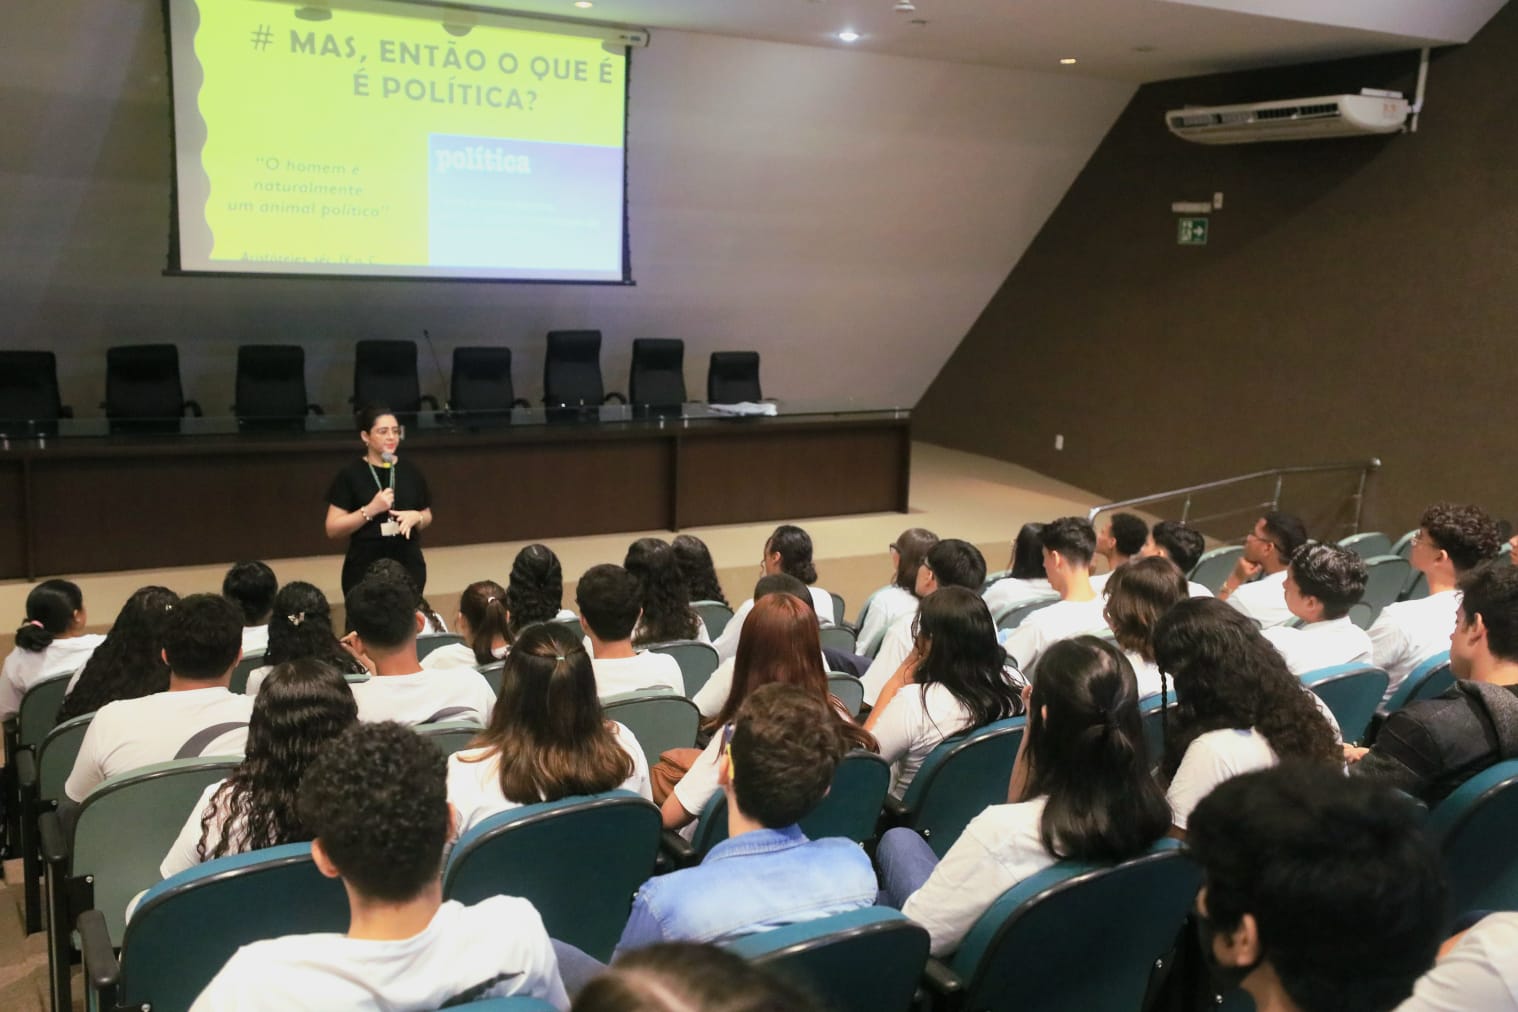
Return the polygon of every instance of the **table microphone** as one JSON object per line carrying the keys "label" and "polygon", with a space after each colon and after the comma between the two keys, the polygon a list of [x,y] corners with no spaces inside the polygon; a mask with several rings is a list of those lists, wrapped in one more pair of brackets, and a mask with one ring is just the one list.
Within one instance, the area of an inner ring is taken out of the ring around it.
{"label": "table microphone", "polygon": [[441,389],[445,392],[444,403],[444,410],[452,408],[446,393],[449,388],[434,345],[427,328],[423,328],[422,332],[427,345],[440,381]]}

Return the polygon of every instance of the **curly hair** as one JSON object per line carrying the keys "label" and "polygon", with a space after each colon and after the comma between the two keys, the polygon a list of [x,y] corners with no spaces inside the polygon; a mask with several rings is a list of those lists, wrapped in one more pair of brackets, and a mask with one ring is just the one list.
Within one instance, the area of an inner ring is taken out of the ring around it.
{"label": "curly hair", "polygon": [[816,582],[817,575],[813,560],[813,543],[808,533],[796,525],[779,525],[767,539],[764,549],[764,555],[778,554],[780,558],[780,570],[799,579],[808,586]]}
{"label": "curly hair", "polygon": [[1160,617],[1176,604],[1189,598],[1188,581],[1174,563],[1161,555],[1128,562],[1114,570],[1103,589],[1107,599],[1103,613],[1119,646],[1150,662],[1154,661],[1153,631]]}
{"label": "curly hair", "polygon": [[506,607],[510,617],[510,634],[513,640],[523,628],[535,623],[552,621],[558,614],[562,606],[563,588],[562,568],[559,559],[551,549],[541,544],[531,544],[520,550],[513,561],[506,589]]}
{"label": "curly hair", "polygon": [[125,602],[105,638],[86,662],[77,682],[61,704],[57,718],[61,722],[98,710],[109,702],[141,697],[168,690],[169,668],[162,658],[165,632],[172,609],[180,599],[174,591],[160,586],[147,586],[138,589]]}
{"label": "curly hair", "polygon": [[661,539],[649,537],[636,540],[629,547],[623,565],[638,581],[642,603],[643,616],[634,636],[634,646],[696,638],[699,628],[699,617],[691,608],[687,589],[680,577],[672,547]]}
{"label": "curly hair", "polygon": [[1334,732],[1300,681],[1291,672],[1280,654],[1247,616],[1215,598],[1190,598],[1177,604],[1159,620],[1153,636],[1157,667],[1175,681],[1175,725],[1166,727],[1163,769],[1167,780],[1173,778],[1189,745],[1200,735],[1214,730],[1252,728],[1264,736],[1279,759],[1343,761]]}
{"label": "curly hair", "polygon": [[1308,541],[1293,553],[1290,560],[1290,577],[1301,594],[1315,598],[1323,605],[1323,617],[1330,620],[1344,617],[1363,595],[1368,578],[1366,562],[1356,552],[1338,545]]}
{"label": "curly hair", "polygon": [[434,744],[400,723],[386,722],[352,724],[315,758],[298,784],[297,815],[348,884],[364,898],[396,904],[413,899],[438,878],[451,823],[446,790],[446,759]]}
{"label": "curly hair", "polygon": [[672,546],[677,568],[692,601],[715,601],[725,605],[729,604],[720,585],[709,548],[702,540],[692,535],[682,534],[673,539]]}
{"label": "curly hair", "polygon": [[1502,543],[1496,523],[1485,511],[1473,505],[1462,505],[1440,502],[1429,507],[1420,518],[1419,526],[1433,542],[1436,547],[1447,552],[1457,573],[1463,574],[1493,557]]}
{"label": "curly hair", "polygon": [[264,656],[265,664],[272,666],[295,661],[312,660],[323,662],[344,673],[359,673],[364,669],[339,643],[332,626],[329,602],[320,589],[307,582],[293,581],[280,588],[276,595],[269,624],[268,641]]}
{"label": "curly hair", "polygon": [[[202,830],[196,853],[202,861],[241,852],[311,839],[313,835],[297,811],[297,793],[303,774],[323,749],[357,719],[357,706],[347,682],[338,670],[318,660],[304,659],[281,664],[271,672],[254,701],[244,759],[214,793],[201,821]],[[218,838],[212,841],[214,826],[220,826]]]}

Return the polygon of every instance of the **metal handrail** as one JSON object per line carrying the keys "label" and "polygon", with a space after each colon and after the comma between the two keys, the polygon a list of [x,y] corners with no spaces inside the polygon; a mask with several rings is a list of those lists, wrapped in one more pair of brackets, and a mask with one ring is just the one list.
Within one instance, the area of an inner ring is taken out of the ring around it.
{"label": "metal handrail", "polygon": [[[1355,506],[1351,534],[1359,533],[1366,481],[1370,473],[1382,467],[1379,457],[1367,460],[1314,465],[1280,467],[1212,481],[1158,493],[1111,502],[1092,507],[1088,512],[1088,520],[1094,520],[1100,513],[1116,509],[1139,506],[1186,496],[1180,520],[1188,523],[1193,495],[1265,478],[1275,478],[1274,490],[1270,499],[1257,505],[1261,508],[1279,509],[1284,476],[1298,474],[1343,471],[1359,471],[1357,487],[1353,497]],[[1226,512],[1200,519],[1210,519],[1230,514]],[[1244,507],[1234,513],[1251,507]]]}

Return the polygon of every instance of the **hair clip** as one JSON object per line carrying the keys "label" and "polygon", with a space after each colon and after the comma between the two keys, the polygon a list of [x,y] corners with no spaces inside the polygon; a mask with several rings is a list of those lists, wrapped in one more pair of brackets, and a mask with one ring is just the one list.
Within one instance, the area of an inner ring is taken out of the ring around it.
{"label": "hair clip", "polygon": [[560,663],[564,662],[567,658],[563,655],[560,654],[555,656],[556,661]]}
{"label": "hair clip", "polygon": [[293,626],[297,627],[301,625],[304,620],[305,616],[303,611],[291,615],[287,615],[287,621]]}
{"label": "hair clip", "polygon": [[33,619],[29,619],[26,624],[39,628],[45,628],[44,623],[38,620]]}
{"label": "hair clip", "polygon": [[489,604],[497,602],[498,598],[494,595],[487,597],[486,603]]}

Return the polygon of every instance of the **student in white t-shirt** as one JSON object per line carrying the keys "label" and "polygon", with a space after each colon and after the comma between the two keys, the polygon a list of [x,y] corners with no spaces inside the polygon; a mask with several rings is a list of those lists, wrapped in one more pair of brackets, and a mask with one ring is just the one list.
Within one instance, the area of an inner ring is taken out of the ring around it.
{"label": "student in white t-shirt", "polygon": [[1060,860],[1118,862],[1139,854],[1166,834],[1171,816],[1162,790],[1152,776],[1138,710],[1138,693],[1131,669],[1117,648],[1091,636],[1054,643],[1046,655],[1044,672],[1028,693],[1028,723],[1013,769],[1006,804],[992,805],[971,821],[940,862],[916,831],[900,827],[885,832],[877,851],[884,900],[929,930],[932,955],[943,956],[956,950],[974,923],[1004,891]]}
{"label": "student in white t-shirt", "polygon": [[1161,767],[1172,812],[1173,835],[1184,838],[1191,812],[1217,785],[1238,774],[1275,765],[1281,760],[1296,759],[1343,766],[1342,750],[1331,727],[1314,700],[1253,622],[1235,609],[1214,598],[1192,598],[1178,603],[1160,619],[1154,634],[1155,657],[1160,668],[1170,676],[1179,706],[1170,712]]}
{"label": "student in white t-shirt", "polygon": [[864,618],[856,634],[855,652],[864,657],[874,657],[891,625],[901,617],[915,613],[918,603],[915,591],[917,573],[928,551],[938,540],[937,535],[920,527],[904,530],[889,547],[892,566],[892,582],[871,594],[864,610]]}
{"label": "student in white t-shirt", "polygon": [[110,630],[84,663],[70,678],[65,699],[59,709],[58,723],[99,710],[108,703],[123,699],[133,699],[168,690],[170,669],[163,659],[164,639],[169,620],[180,599],[174,591],[158,586],[145,586],[133,592],[116,616]]}
{"label": "student in white t-shirt", "polygon": [[183,757],[242,755],[253,703],[249,697],[227,691],[232,670],[240,657],[241,617],[234,605],[218,595],[201,594],[184,598],[175,606],[165,633],[163,656],[170,668],[169,690],[154,695],[116,701],[101,708],[89,724],[64,790],[67,801],[77,805],[105,779],[148,765]]}
{"label": "student in white t-shirt", "polygon": [[1168,559],[1161,555],[1131,561],[1114,572],[1104,588],[1105,604],[1103,614],[1118,646],[1123,651],[1133,669],[1140,699],[1160,693],[1165,685],[1154,655],[1153,632],[1160,618],[1177,604],[1189,598],[1187,582],[1180,570]]}
{"label": "student in white t-shirt", "polygon": [[[835,614],[831,593],[816,586],[817,574],[813,560],[813,545],[809,534],[798,526],[786,524],[777,527],[766,540],[761,557],[761,575],[788,574],[807,585],[818,620],[823,625],[834,625]],[[719,653],[719,660],[726,660],[735,654],[742,623],[754,603],[751,599],[739,606],[724,632],[712,643]]]}
{"label": "student in white t-shirt", "polygon": [[1188,590],[1191,597],[1214,597],[1212,590],[1202,584],[1189,580],[1189,575],[1196,566],[1205,550],[1205,539],[1200,533],[1183,522],[1166,520],[1157,522],[1151,529],[1149,537],[1140,553],[1142,557],[1160,556],[1169,559],[1184,574],[1188,575]]}
{"label": "student in white t-shirt", "polygon": [[1293,616],[1285,601],[1284,586],[1289,561],[1297,549],[1308,540],[1307,531],[1301,520],[1288,512],[1272,511],[1261,516],[1245,539],[1242,553],[1233,571],[1218,591],[1217,597],[1251,618],[1263,629],[1289,622]]}
{"label": "student in white t-shirt", "polygon": [[254,702],[249,724],[245,759],[225,779],[206,787],[159,868],[164,879],[211,859],[262,848],[309,840],[312,834],[300,818],[296,804],[299,781],[319,753],[358,719],[356,703],[342,673],[322,661],[308,659],[277,665]]}
{"label": "student in white t-shirt", "polygon": [[367,578],[351,589],[345,598],[348,620],[353,629],[341,642],[373,674],[369,680],[352,685],[361,721],[396,721],[410,725],[448,721],[469,721],[484,725],[488,723],[496,695],[480,672],[469,668],[446,668],[424,672],[417,658],[416,637],[427,621],[417,609],[414,591],[399,579]]}
{"label": "student in white t-shirt", "polygon": [[705,542],[691,534],[680,534],[672,540],[671,545],[679,575],[692,602],[708,601],[729,605],[716,572],[711,552]]}
{"label": "student in white t-shirt", "polygon": [[1373,662],[1388,673],[1387,700],[1392,696],[1416,667],[1430,657],[1449,649],[1449,638],[1455,627],[1460,596],[1457,586],[1459,578],[1492,558],[1501,544],[1495,521],[1477,506],[1438,503],[1425,510],[1412,543],[1408,562],[1427,578],[1428,596],[1385,606],[1369,631]]}
{"label": "student in white t-shirt", "polygon": [[561,563],[555,553],[544,544],[530,544],[517,552],[509,575],[504,600],[509,619],[509,638],[514,639],[519,631],[534,623],[573,620],[575,616],[573,612],[563,608],[563,579]]}
{"label": "student in white t-shirt", "polygon": [[352,913],[347,933],[296,935],[256,942],[240,948],[200,994],[192,1008],[198,1012],[247,1012],[365,1008],[418,1012],[489,998],[519,995],[542,998],[561,1010],[569,1008],[554,950],[538,912],[524,899],[498,895],[470,906],[443,900],[439,867],[456,819],[445,794],[445,760],[431,743],[394,722],[356,724],[318,757],[299,784],[298,815],[314,834],[311,854],[321,874],[343,880]]}
{"label": "student in white t-shirt", "polygon": [[1092,589],[1089,570],[1096,540],[1092,524],[1082,517],[1068,516],[1044,525],[1039,534],[1046,571],[1053,589],[1060,595],[1061,600],[1028,615],[1006,640],[1006,651],[1026,678],[1033,675],[1040,655],[1055,642],[1078,635],[1107,631],[1102,613],[1105,601]]}
{"label": "student in white t-shirt", "polygon": [[1286,605],[1301,623],[1300,627],[1276,626],[1262,632],[1283,656],[1290,671],[1299,676],[1331,666],[1371,663],[1371,639],[1347,617],[1350,609],[1363,596],[1368,574],[1364,560],[1355,551],[1333,544],[1309,542],[1299,547],[1292,557],[1284,586]]}
{"label": "student in white t-shirt", "polygon": [[680,640],[696,640],[711,642],[703,621],[691,607],[689,595],[677,566],[673,550],[669,543],[657,538],[645,537],[634,541],[629,547],[622,565],[638,582],[642,613],[634,629],[633,644],[638,647]]}
{"label": "student in white t-shirt", "polygon": [[[914,591],[919,601],[942,587],[954,586],[979,591],[985,581],[986,565],[983,555],[972,543],[959,539],[942,539],[930,547],[917,571]],[[917,608],[905,613],[890,626],[874,659],[862,678],[865,704],[873,706],[885,685],[910,658],[915,647]]]}
{"label": "student in white t-shirt", "polygon": [[1414,986],[1412,996],[1395,1008],[1394,1012],[1518,1012],[1518,912],[1490,913],[1449,943],[1435,966],[1421,977]]}
{"label": "student in white t-shirt", "polygon": [[303,660],[320,661],[345,674],[358,674],[367,670],[340,643],[332,627],[329,601],[321,590],[308,582],[292,581],[278,590],[269,626],[269,642],[263,658],[265,663],[250,672],[244,690],[245,695],[256,696],[269,673],[276,665]]}
{"label": "student in white t-shirt", "polygon": [[628,727],[606,718],[597,698],[590,658],[571,629],[558,623],[540,623],[523,629],[506,661],[501,697],[490,724],[468,748],[453,754],[448,761],[448,796],[458,815],[460,833],[495,813],[527,804],[623,789],[652,800],[647,764],[642,748]]}
{"label": "student in white t-shirt", "polygon": [[1096,551],[1107,563],[1107,572],[1090,577],[1093,589],[1099,596],[1111,574],[1131,560],[1139,557],[1149,538],[1149,525],[1138,515],[1126,512],[1118,512],[1109,516],[1106,522],[1097,530]]}
{"label": "student in white t-shirt", "polygon": [[268,565],[260,561],[235,563],[225,574],[222,586],[222,595],[236,605],[243,616],[242,650],[245,655],[264,650],[267,646],[269,625],[278,588],[277,576]]}
{"label": "student in white t-shirt", "polygon": [[882,690],[864,726],[877,738],[880,755],[894,766],[890,796],[901,800],[927,755],[946,739],[1022,712],[1019,690],[1009,682],[1003,668],[1004,658],[988,608],[974,589],[946,586],[923,598],[919,611],[917,644],[910,661],[902,666]]}
{"label": "student in white t-shirt", "polygon": [[31,687],[42,681],[78,671],[104,639],[104,635],[86,634],[87,616],[80,587],[70,581],[55,579],[41,582],[29,592],[26,601],[26,620],[15,633],[15,647],[0,667],[0,720],[8,720],[19,712],[22,698]]}
{"label": "student in white t-shirt", "polygon": [[603,563],[587,570],[576,586],[576,602],[591,650],[596,693],[603,700],[612,696],[647,690],[684,694],[684,681],[678,662],[667,654],[636,651],[632,643],[632,634],[641,613],[638,581],[622,567]]}
{"label": "student in white t-shirt", "polygon": [[[715,718],[725,705],[732,690],[736,661],[736,656],[721,662],[692,699],[703,718]],[[796,578],[784,573],[762,576],[755,584],[753,601],[757,601],[776,593],[786,593],[810,607],[813,603],[807,587]],[[828,659],[824,652],[821,661],[824,671],[828,670]],[[753,613],[751,606],[747,614]]]}
{"label": "student in white t-shirt", "polygon": [[985,589],[983,596],[995,619],[1014,607],[1057,596],[1048,579],[1039,535],[1045,525],[1041,523],[1026,523],[1020,529],[1013,543],[1011,563],[1007,576],[998,580]]}
{"label": "student in white t-shirt", "polygon": [[464,638],[462,643],[450,644],[430,651],[420,662],[423,670],[433,670],[441,668],[479,668],[505,658],[510,642],[510,615],[506,607],[507,591],[494,581],[485,580],[472,583],[462,592],[454,626],[456,632]]}

